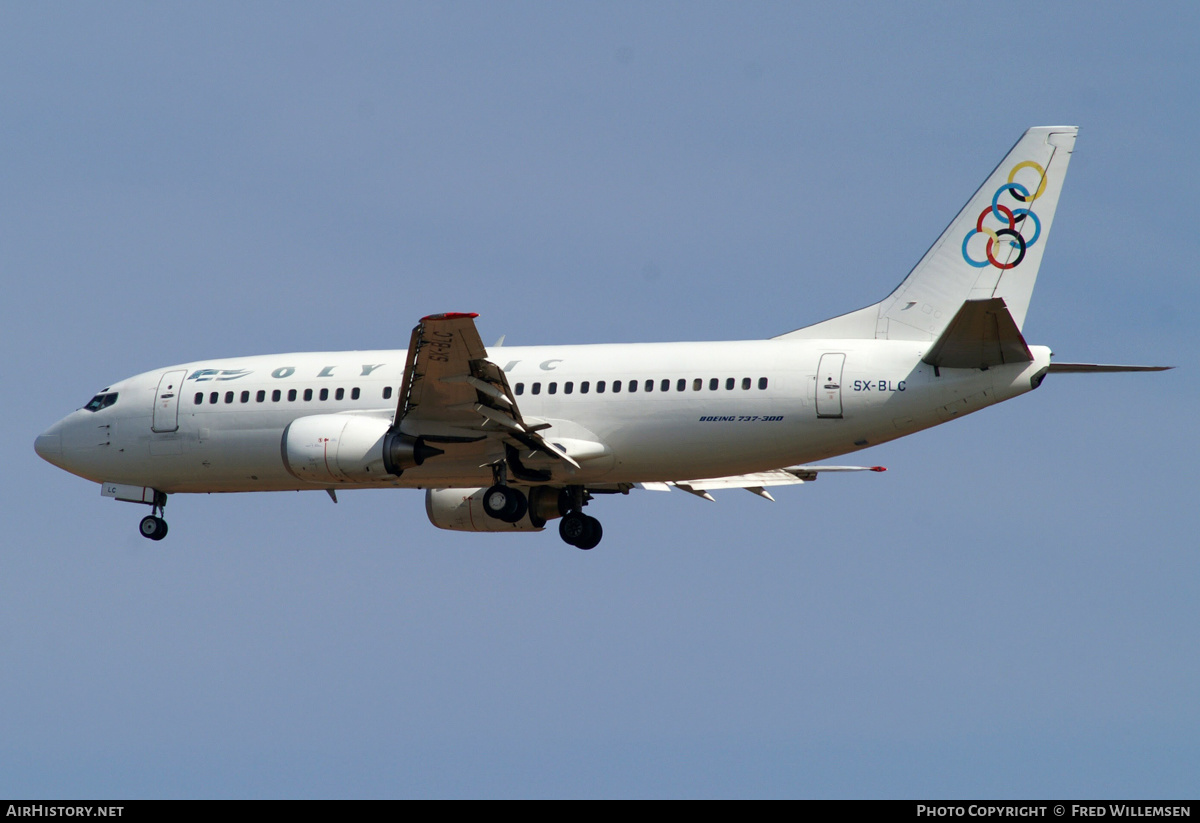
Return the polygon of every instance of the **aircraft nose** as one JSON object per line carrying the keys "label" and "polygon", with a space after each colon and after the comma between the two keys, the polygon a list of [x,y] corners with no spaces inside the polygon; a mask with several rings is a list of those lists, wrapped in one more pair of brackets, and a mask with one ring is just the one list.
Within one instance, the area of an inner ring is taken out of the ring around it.
{"label": "aircraft nose", "polygon": [[55,465],[61,465],[63,457],[61,427],[60,422],[38,436],[35,441],[34,447],[37,454],[45,460]]}

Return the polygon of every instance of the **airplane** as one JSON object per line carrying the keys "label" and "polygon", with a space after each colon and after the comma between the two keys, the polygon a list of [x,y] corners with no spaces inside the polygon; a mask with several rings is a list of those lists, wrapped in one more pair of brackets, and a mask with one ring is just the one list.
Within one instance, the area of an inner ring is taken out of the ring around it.
{"label": "airplane", "polygon": [[472,313],[435,313],[419,320],[406,350],[304,353],[210,359],[157,369],[112,384],[36,438],[35,451],[53,465],[100,484],[101,495],[152,507],[139,524],[142,536],[159,541],[168,533],[162,514],[169,494],[323,489],[336,503],[338,490],[385,487],[424,489],[428,519],[438,528],[475,532],[540,531],[554,518],[565,543],[588,551],[600,542],[604,529],[584,508],[599,495],[678,489],[711,500],[713,490],[741,488],[772,500],[768,488],[814,481],[821,473],[885,469],[815,463],[909,435],[1031,391],[1050,373],[1157,371],[1171,367],[1054,362],[1049,347],[1027,345],[1022,329],[1078,130],[1072,126],[1045,126],[1027,130],[899,286],[880,302],[776,337],[746,341],[515,347],[483,345]]}

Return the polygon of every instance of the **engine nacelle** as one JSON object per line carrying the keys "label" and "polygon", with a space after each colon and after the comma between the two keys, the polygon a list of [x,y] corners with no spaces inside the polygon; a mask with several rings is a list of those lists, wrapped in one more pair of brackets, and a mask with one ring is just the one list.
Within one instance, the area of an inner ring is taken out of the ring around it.
{"label": "engine nacelle", "polygon": [[391,425],[387,419],[352,415],[312,415],[294,420],[285,428],[282,440],[282,452],[285,466],[292,475],[304,481],[316,483],[348,483],[380,481],[400,474],[404,469],[421,465],[426,458],[444,453],[426,444],[423,439],[390,431]]}
{"label": "engine nacelle", "polygon": [[562,516],[563,510],[559,501],[561,489],[550,487],[539,486],[529,489],[529,512],[516,523],[508,523],[488,516],[483,508],[482,498],[486,488],[428,489],[426,493],[426,510],[430,522],[438,528],[461,531],[484,532],[541,531],[548,519]]}

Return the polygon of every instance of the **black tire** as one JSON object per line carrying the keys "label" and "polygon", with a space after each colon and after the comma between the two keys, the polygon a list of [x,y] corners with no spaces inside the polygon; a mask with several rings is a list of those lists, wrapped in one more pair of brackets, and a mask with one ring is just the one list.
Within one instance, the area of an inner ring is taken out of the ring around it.
{"label": "black tire", "polygon": [[560,537],[568,544],[583,550],[589,550],[598,545],[602,538],[603,532],[602,526],[598,520],[581,512],[575,511],[565,515],[560,523]]}
{"label": "black tire", "polygon": [[503,520],[505,513],[509,511],[511,498],[507,486],[495,485],[486,490],[482,498],[482,503],[485,514],[493,518]]}
{"label": "black tire", "polygon": [[502,518],[505,522],[516,523],[522,519],[528,511],[529,506],[528,499],[524,493],[517,489],[509,487],[508,490],[515,504],[510,512],[506,516]]}
{"label": "black tire", "polygon": [[161,518],[151,515],[143,518],[139,525],[139,531],[143,537],[157,541],[161,540],[166,536],[168,529],[166,522]]}
{"label": "black tire", "polygon": [[582,550],[590,550],[597,546],[601,540],[603,535],[603,530],[600,522],[595,518],[584,515],[586,525],[584,535],[573,545]]}
{"label": "black tire", "polygon": [[139,531],[142,536],[149,539],[154,539],[158,529],[157,522],[158,518],[151,516],[146,516],[140,522],[139,527]]}
{"label": "black tire", "polygon": [[584,537],[588,529],[587,522],[591,518],[581,512],[575,511],[565,514],[560,522],[559,531],[561,539],[569,545],[577,546],[580,539]]}
{"label": "black tire", "polygon": [[515,523],[522,519],[528,510],[528,501],[524,494],[514,488],[501,485],[494,485],[484,492],[482,502],[484,511],[489,517],[510,523]]}

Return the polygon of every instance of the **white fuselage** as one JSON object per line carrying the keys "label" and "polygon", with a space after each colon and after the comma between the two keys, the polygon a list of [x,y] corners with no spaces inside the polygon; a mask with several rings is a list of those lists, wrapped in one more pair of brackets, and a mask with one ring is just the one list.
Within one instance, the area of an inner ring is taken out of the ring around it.
{"label": "white fuselage", "polygon": [[[621,484],[738,475],[833,457],[903,436],[1031,390],[1049,365],[1050,351],[1034,346],[1032,362],[981,369],[935,369],[920,360],[929,343],[880,340],[783,340],[492,348],[488,357],[503,369],[524,417],[551,424],[544,435],[578,457],[579,470],[531,451],[525,457],[530,467],[552,472],[555,483]],[[394,419],[406,361],[405,350],[271,355],[195,362],[144,373],[108,387],[116,402],[95,412],[80,408],[38,437],[37,452],[60,467],[93,481],[151,487],[163,492],[237,492],[345,487],[468,487],[488,485],[493,475],[475,450],[458,455],[455,443],[437,443],[446,452],[396,476],[338,484],[303,481],[288,470],[281,445],[285,430],[294,420],[311,415],[348,414]]]}

